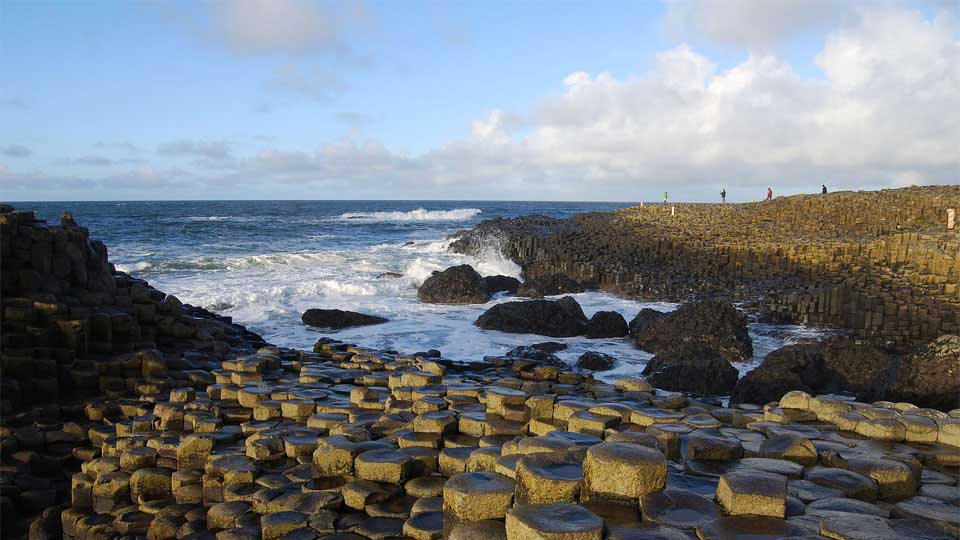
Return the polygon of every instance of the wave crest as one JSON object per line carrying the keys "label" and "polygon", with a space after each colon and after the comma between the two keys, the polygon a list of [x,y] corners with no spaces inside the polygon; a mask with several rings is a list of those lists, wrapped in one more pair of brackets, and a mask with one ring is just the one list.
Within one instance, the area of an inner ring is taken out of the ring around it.
{"label": "wave crest", "polygon": [[475,208],[468,208],[448,210],[427,210],[422,207],[414,210],[405,212],[358,212],[341,214],[339,219],[344,220],[371,222],[410,221],[448,221],[468,219],[480,214],[482,210]]}

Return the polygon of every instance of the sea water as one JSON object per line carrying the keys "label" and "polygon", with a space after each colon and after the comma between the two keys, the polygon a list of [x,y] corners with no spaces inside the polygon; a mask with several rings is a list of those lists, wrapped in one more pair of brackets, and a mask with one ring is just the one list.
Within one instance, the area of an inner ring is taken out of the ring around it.
{"label": "sea water", "polygon": [[[17,203],[18,208],[36,210],[39,218],[57,222],[61,211],[71,211],[80,224],[90,229],[91,237],[105,242],[117,269],[148,281],[155,287],[184,301],[229,316],[276,345],[309,349],[320,336],[328,336],[369,347],[397,350],[406,354],[435,348],[451,359],[479,362],[486,355],[504,354],[513,347],[547,341],[562,341],[570,347],[557,355],[572,364],[586,350],[600,351],[618,358],[614,369],[597,375],[606,380],[638,374],[652,355],[636,348],[628,339],[553,338],[481,330],[472,323],[494,303],[514,300],[501,293],[485,305],[450,306],[420,303],[415,290],[434,271],[462,263],[470,264],[482,274],[521,277],[521,269],[492,245],[477,257],[450,253],[448,235],[490,218],[519,216],[536,213],[561,218],[582,212],[611,210],[637,203],[375,201],[183,201],[177,202],[85,202]],[[755,357],[737,366],[744,373],[756,365],[768,352],[787,343],[820,337],[821,331],[804,327],[751,323]],[[308,308],[335,308],[379,315],[390,319],[389,323],[334,331],[306,327],[299,318]],[[636,302],[598,291],[574,295],[588,317],[600,310],[616,310],[629,320],[645,306],[668,312],[674,304]],[[396,278],[378,277],[388,272],[401,275]]]}

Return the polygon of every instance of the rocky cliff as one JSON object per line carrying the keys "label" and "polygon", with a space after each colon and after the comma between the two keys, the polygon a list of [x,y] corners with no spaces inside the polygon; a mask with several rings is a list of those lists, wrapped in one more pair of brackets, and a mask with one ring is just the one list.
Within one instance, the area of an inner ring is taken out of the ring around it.
{"label": "rocky cliff", "polygon": [[162,382],[167,370],[147,367],[153,361],[161,365],[176,364],[179,369],[195,369],[197,377],[228,354],[256,348],[265,344],[260,337],[226,318],[182,303],[175,297],[156,290],[143,281],[116,271],[108,261],[107,248],[102,242],[90,239],[88,229],[81,227],[66,213],[58,226],[36,219],[34,213],[0,205],[0,302],[0,341],[2,410],[5,415],[37,405],[125,392],[143,375]]}
{"label": "rocky cliff", "polygon": [[946,230],[948,208],[960,209],[960,186],[930,186],[868,192],[852,192],[784,197],[761,203],[648,205],[626,208],[615,212],[582,214],[569,220],[530,217],[513,220],[491,220],[461,234],[452,249],[470,253],[496,238],[505,254],[521,264],[527,277],[560,273],[614,292],[641,299],[676,301],[712,296],[746,303],[757,311],[781,320],[818,325],[837,325],[851,330],[855,335],[888,345],[910,346],[929,341],[941,335],[960,332],[960,233]]}

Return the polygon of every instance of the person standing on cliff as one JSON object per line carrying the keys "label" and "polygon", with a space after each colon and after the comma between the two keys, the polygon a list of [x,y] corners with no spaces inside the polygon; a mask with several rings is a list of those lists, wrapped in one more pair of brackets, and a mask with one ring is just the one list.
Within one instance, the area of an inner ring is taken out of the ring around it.
{"label": "person standing on cliff", "polygon": [[720,194],[721,194],[722,202],[724,203],[727,201],[725,201],[727,193],[724,187],[723,189]]}
{"label": "person standing on cliff", "polygon": [[825,184],[822,184],[822,189],[821,194],[827,194],[828,192],[827,188]]}
{"label": "person standing on cliff", "polygon": [[768,187],[767,195],[766,199],[767,201],[771,201],[773,197],[773,192],[771,187]]}
{"label": "person standing on cliff", "polygon": [[664,194],[664,205],[666,205],[668,201],[668,192],[665,191]]}

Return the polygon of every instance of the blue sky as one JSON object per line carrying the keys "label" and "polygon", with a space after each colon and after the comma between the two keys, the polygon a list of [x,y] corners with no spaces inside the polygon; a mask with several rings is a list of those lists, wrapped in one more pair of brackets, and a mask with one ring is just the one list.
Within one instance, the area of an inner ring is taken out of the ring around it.
{"label": "blue sky", "polygon": [[[26,2],[3,0],[0,8],[0,200],[56,200],[282,198],[652,200],[668,186],[679,200],[712,200],[719,187],[727,187],[732,200],[751,200],[773,183],[781,194],[808,191],[825,182],[847,189],[958,182],[958,162],[943,151],[960,148],[960,127],[934,112],[958,105],[956,12],[939,3],[836,3],[823,0],[695,0],[676,2],[339,2],[235,0],[230,2]],[[897,133],[911,137],[912,149],[896,141]],[[913,96],[936,82],[934,95]],[[918,74],[916,64],[931,66]]]}

